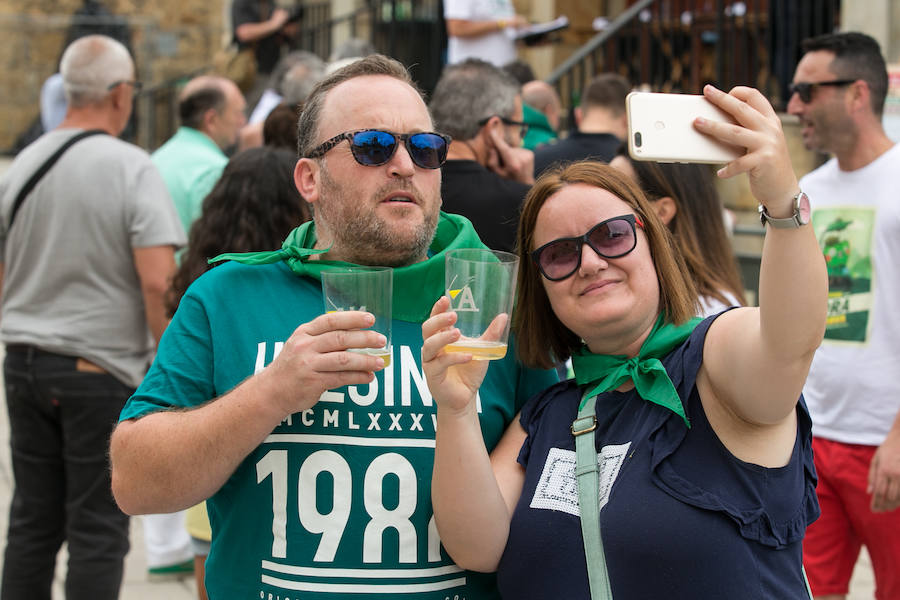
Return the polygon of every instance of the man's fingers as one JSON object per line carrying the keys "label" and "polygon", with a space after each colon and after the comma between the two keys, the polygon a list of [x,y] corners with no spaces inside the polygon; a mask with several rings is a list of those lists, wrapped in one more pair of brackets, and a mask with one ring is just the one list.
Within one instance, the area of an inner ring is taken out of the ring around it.
{"label": "man's fingers", "polygon": [[358,311],[334,311],[318,317],[300,326],[306,334],[314,336],[321,335],[330,331],[364,329],[373,326],[376,318],[370,313]]}
{"label": "man's fingers", "polygon": [[511,156],[512,147],[507,143],[502,134],[500,128],[489,128],[489,135],[493,145],[498,155],[498,160],[505,165],[509,163]]}
{"label": "man's fingers", "polygon": [[375,376],[373,370],[369,371],[336,371],[329,373],[322,378],[324,389],[334,389],[350,385],[361,385],[371,383]]}
{"label": "man's fingers", "polygon": [[384,368],[384,360],[379,357],[361,352],[346,351],[344,350],[319,354],[314,361],[313,367],[315,371],[324,375],[343,372],[354,373],[372,372]]}

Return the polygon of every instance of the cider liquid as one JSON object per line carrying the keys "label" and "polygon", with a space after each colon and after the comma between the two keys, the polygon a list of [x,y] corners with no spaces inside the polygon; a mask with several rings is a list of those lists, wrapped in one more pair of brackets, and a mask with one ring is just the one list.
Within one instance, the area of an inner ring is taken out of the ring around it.
{"label": "cider liquid", "polygon": [[445,347],[445,351],[450,352],[458,352],[471,353],[473,356],[473,360],[495,360],[504,358],[507,351],[507,343],[502,342],[475,340],[462,340],[455,343],[449,344]]}
{"label": "cider liquid", "polygon": [[356,352],[378,357],[382,358],[384,362],[384,368],[387,368],[391,362],[391,354],[390,350],[383,348],[365,348],[361,349],[357,348],[358,349],[350,349],[351,352]]}

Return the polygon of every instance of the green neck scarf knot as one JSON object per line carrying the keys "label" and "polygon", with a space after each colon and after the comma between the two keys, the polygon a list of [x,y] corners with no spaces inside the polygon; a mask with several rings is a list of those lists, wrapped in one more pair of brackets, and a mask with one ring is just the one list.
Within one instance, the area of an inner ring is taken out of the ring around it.
{"label": "green neck scarf knot", "polygon": [[254,265],[260,265],[273,263],[284,260],[293,272],[299,272],[303,270],[298,264],[306,260],[309,256],[328,252],[330,248],[318,249],[303,246],[304,229],[296,228],[288,236],[283,243],[281,249],[272,251],[247,252],[243,253],[224,253],[208,260],[210,264],[225,260],[232,260],[243,264]]}
{"label": "green neck scarf knot", "polygon": [[689,428],[690,424],[681,401],[673,384],[660,360],[686,340],[701,319],[695,318],[680,326],[665,323],[661,313],[647,338],[643,343],[637,356],[631,357],[624,355],[595,355],[585,346],[573,353],[572,360],[576,382],[590,391],[584,395],[585,399],[617,388],[629,380],[633,381],[636,391],[641,398],[667,408],[680,416]]}

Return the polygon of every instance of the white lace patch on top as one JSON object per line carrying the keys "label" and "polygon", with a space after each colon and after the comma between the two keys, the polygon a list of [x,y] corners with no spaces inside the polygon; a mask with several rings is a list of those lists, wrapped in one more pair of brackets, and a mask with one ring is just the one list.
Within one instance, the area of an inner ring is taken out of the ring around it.
{"label": "white lace patch on top", "polygon": [[[575,451],[557,448],[550,448],[541,476],[530,504],[530,508],[562,511],[580,518],[577,484],[575,476],[576,456]],[[631,443],[604,446],[597,456],[599,468],[599,503],[601,510],[608,501],[611,488],[618,475]]]}

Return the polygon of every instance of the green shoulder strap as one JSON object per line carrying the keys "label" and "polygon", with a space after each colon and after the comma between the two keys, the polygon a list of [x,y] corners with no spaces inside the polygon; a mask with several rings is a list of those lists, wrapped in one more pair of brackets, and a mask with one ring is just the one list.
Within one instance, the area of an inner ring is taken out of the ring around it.
{"label": "green shoulder strap", "polygon": [[596,394],[583,398],[577,416],[571,427],[576,443],[576,477],[586,561],[592,600],[612,600],[612,596],[600,529],[599,485],[598,461],[595,443],[596,418],[595,414]]}
{"label": "green shoulder strap", "polygon": [[[595,413],[596,395],[588,396],[585,392],[576,418],[571,426],[571,430],[576,442],[576,477],[586,561],[592,600],[612,600],[612,596],[602,540],[599,517],[599,478],[597,454],[593,434],[596,428],[596,418]],[[813,595],[809,585],[805,570],[801,567],[808,594],[811,600]]]}

